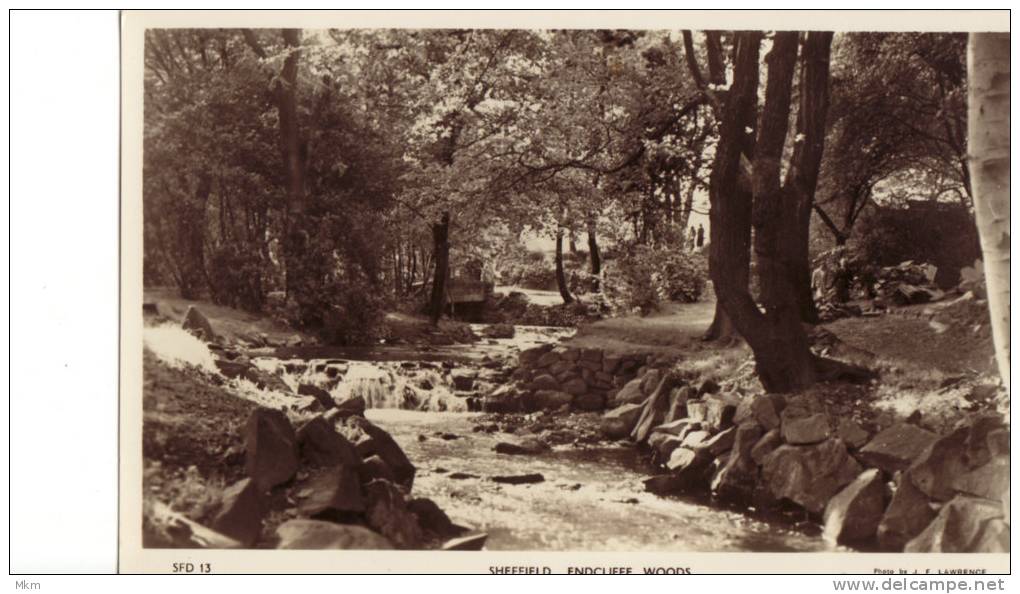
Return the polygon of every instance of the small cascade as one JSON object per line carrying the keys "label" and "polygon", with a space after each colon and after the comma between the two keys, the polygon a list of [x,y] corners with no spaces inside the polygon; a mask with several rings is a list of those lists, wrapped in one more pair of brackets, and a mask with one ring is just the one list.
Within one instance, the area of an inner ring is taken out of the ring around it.
{"label": "small cascade", "polygon": [[333,359],[293,360],[281,360],[273,358],[259,358],[252,361],[260,369],[279,376],[295,392],[301,384],[310,384],[327,390],[337,403],[351,398],[360,397],[366,402],[366,408],[461,412],[468,411],[466,395],[457,395],[449,378],[430,366],[408,361],[352,361]]}

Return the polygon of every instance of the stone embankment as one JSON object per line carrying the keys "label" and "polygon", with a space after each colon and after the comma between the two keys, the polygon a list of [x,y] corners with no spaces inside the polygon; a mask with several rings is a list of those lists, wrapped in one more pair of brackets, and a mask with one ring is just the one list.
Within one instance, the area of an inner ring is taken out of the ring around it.
{"label": "stone embankment", "polygon": [[671,370],[673,361],[650,354],[619,355],[598,350],[545,346],[522,352],[511,383],[484,397],[481,409],[494,412],[550,410],[602,411],[602,434],[611,440],[624,438],[648,450],[659,472],[645,481],[646,490],[660,494],[709,493],[717,499],[759,510],[797,508],[823,526],[823,537],[836,544],[889,551],[928,552],[1009,552],[1009,493],[1010,428],[994,413],[963,415],[954,429],[939,435],[908,420],[870,431],[851,419],[829,413],[816,395],[744,394],[724,391],[714,382],[679,376]]}

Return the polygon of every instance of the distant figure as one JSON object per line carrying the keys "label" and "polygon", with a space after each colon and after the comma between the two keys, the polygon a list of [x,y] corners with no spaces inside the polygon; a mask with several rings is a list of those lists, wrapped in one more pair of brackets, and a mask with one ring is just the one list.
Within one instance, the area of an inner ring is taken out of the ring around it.
{"label": "distant figure", "polygon": [[704,244],[704,230],[703,225],[699,224],[697,231],[696,247],[701,248]]}

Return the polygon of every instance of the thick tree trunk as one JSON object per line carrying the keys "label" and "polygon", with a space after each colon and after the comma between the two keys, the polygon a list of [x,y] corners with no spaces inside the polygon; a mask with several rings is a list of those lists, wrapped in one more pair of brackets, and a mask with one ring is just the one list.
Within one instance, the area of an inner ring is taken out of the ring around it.
{"label": "thick tree trunk", "polygon": [[601,256],[596,234],[596,224],[594,219],[588,221],[587,230],[587,234],[590,264],[590,271],[592,278],[592,292],[600,292],[601,262]]}
{"label": "thick tree trunk", "polygon": [[445,307],[447,299],[447,280],[449,273],[449,238],[450,216],[449,212],[444,212],[439,222],[432,225],[435,265],[430,302],[429,309],[430,321],[433,325],[437,325]]}
{"label": "thick tree trunk", "polygon": [[970,176],[983,255],[992,330],[998,368],[1007,391],[1010,385],[1010,90],[1010,33],[970,33],[968,47],[968,147],[970,154]]}
{"label": "thick tree trunk", "polygon": [[297,78],[301,29],[283,29],[282,34],[288,53],[285,59],[275,91],[277,101],[281,152],[285,167],[287,206],[286,226],[284,249],[285,255],[286,291],[289,296],[295,291],[301,292],[304,288],[304,279],[301,270],[307,245],[307,235],[304,225],[305,197],[304,154],[297,114]]}
{"label": "thick tree trunk", "polygon": [[555,272],[558,290],[565,304],[573,303],[573,298],[569,290],[563,263],[563,228],[558,226],[556,235],[555,256]]}

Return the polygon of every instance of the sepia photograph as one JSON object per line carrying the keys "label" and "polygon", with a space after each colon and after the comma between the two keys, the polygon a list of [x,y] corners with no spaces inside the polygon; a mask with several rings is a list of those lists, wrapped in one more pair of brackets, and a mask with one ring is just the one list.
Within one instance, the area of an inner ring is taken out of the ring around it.
{"label": "sepia photograph", "polygon": [[[802,14],[711,13],[457,13],[142,12],[123,14],[121,561],[128,570],[165,572],[185,548],[201,572],[289,570],[523,573],[614,573],[604,554],[627,553],[625,573],[850,572],[898,568],[1008,573],[1010,560],[1010,14],[985,13],[989,28],[955,28],[952,14],[924,27],[926,13],[871,16],[871,28],[837,12],[817,24]],[[201,563],[252,552],[245,566]],[[701,567],[684,553],[744,553],[707,557]]]}

